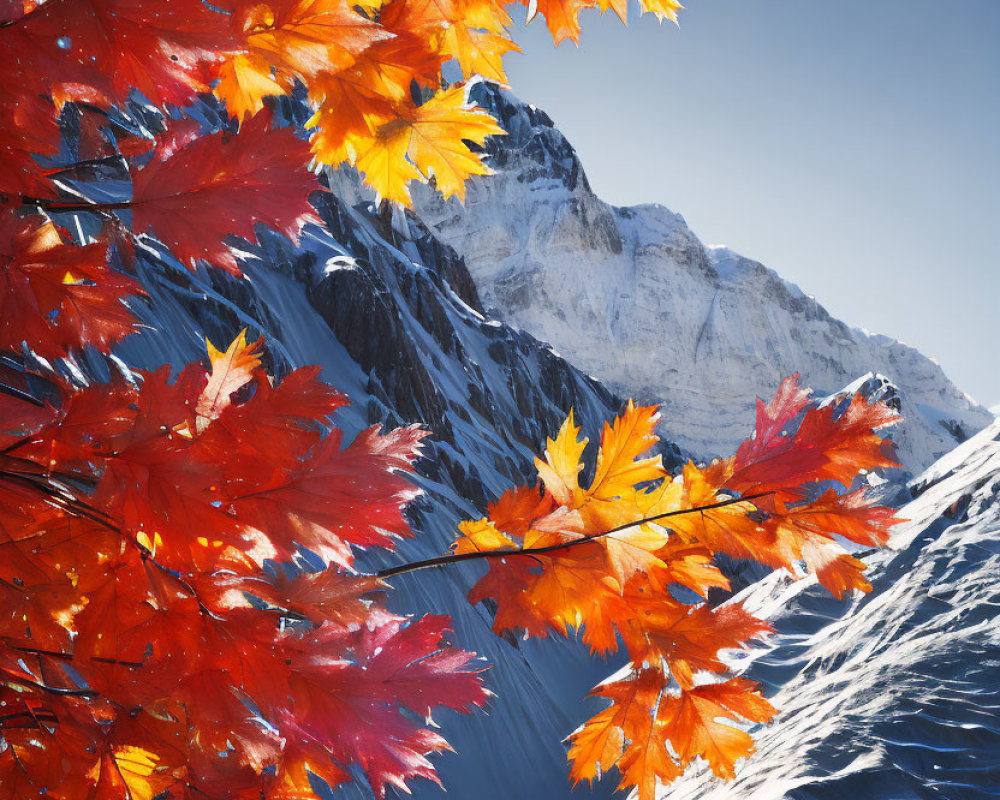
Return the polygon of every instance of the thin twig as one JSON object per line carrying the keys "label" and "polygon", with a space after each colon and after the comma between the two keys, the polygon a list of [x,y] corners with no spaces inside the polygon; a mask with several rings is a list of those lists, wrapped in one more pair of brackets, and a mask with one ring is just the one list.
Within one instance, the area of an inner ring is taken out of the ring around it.
{"label": "thin twig", "polygon": [[730,499],[699,507],[670,511],[644,518],[603,531],[589,534],[566,542],[545,546],[503,550],[490,550],[440,556],[384,569],[374,573],[377,578],[387,578],[415,571],[472,560],[524,556],[533,557],[539,554],[563,550],[640,525],[653,522],[667,518],[716,509],[749,501],[774,494],[776,492],[768,491]]}
{"label": "thin twig", "polygon": [[60,212],[88,211],[93,212],[122,210],[132,208],[132,201],[94,203],[84,202],[77,203],[41,198],[37,198],[26,196],[22,198],[25,205],[33,205],[49,211]]}

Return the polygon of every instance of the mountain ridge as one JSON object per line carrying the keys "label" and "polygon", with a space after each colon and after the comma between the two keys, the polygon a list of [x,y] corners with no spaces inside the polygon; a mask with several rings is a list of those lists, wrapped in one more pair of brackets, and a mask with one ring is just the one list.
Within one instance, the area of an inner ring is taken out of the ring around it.
{"label": "mountain ridge", "polygon": [[814,298],[763,265],[723,247],[705,247],[680,215],[654,203],[622,208],[604,203],[592,190],[573,147],[544,112],[491,84],[479,81],[471,91],[472,98],[495,114],[509,135],[489,140],[485,149],[493,175],[471,179],[464,207],[442,199],[429,187],[416,187],[415,213],[464,259],[487,311],[515,327],[527,330],[620,394],[664,404],[663,435],[702,458],[728,454],[753,422],[753,398],[770,396],[782,377],[796,371],[821,394],[831,394],[869,373],[885,375],[900,388],[908,421],[895,436],[906,473],[915,474],[994,418],[952,384],[938,364],[900,341],[854,328],[835,318]]}

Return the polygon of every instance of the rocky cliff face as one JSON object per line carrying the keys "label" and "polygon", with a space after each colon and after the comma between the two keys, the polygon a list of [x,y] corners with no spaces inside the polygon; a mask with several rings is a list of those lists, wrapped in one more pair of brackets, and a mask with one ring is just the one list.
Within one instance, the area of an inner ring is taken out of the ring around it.
{"label": "rocky cliff face", "polygon": [[418,192],[418,212],[424,222],[465,259],[486,308],[506,322],[548,342],[571,361],[619,393],[665,404],[663,430],[670,439],[705,457],[728,453],[746,435],[755,396],[769,397],[783,376],[800,371],[804,382],[826,395],[869,373],[880,373],[894,382],[907,405],[907,421],[898,435],[903,465],[914,474],[993,419],[953,385],[936,363],[898,341],[854,329],[832,317],[817,301],[760,264],[723,248],[706,248],[678,215],[657,204],[617,209],[594,195],[572,147],[544,113],[487,84],[477,85],[474,97],[498,116],[509,135],[493,139],[487,149],[495,175],[473,180],[464,209],[427,190]]}

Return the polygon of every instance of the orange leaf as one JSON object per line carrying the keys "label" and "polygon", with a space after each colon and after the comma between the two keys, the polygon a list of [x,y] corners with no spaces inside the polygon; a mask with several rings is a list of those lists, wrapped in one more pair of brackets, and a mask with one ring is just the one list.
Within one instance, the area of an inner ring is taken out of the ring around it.
{"label": "orange leaf", "polygon": [[250,382],[261,363],[260,355],[263,349],[263,338],[248,344],[245,337],[245,328],[230,345],[225,352],[220,352],[206,338],[206,343],[211,364],[211,372],[206,385],[198,399],[195,410],[198,416],[198,430],[199,434],[212,421],[218,418],[222,411],[229,406],[231,395]]}
{"label": "orange leaf", "polygon": [[719,718],[744,719],[755,722],[768,722],[777,712],[757,691],[754,683],[742,678],[734,678],[722,683],[708,684],[681,691],[678,695],[665,694],[661,697],[657,717],[657,732],[668,739],[682,764],[687,764],[697,756],[705,758],[714,773],[720,777],[733,778],[735,761],[753,752],[754,747],[752,737],[743,730],[719,721]]}

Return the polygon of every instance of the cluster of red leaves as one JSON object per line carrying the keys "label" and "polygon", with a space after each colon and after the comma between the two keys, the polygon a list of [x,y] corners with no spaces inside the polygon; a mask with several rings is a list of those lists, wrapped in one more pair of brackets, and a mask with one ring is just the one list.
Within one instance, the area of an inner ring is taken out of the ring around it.
{"label": "cluster of red leaves", "polygon": [[[862,471],[896,465],[890,444],[875,431],[897,420],[893,411],[855,395],[844,407],[816,405],[794,377],[785,380],[771,404],[759,402],[756,430],[732,457],[701,468],[690,462],[673,480],[664,473],[659,457],[642,457],[655,442],[656,409],[632,406],[603,431],[593,482],[584,489],[577,480],[585,447],[571,413],[555,440],[549,440],[545,460],[535,460],[541,484],[509,491],[489,507],[489,518],[462,524],[455,552],[520,551],[519,555],[490,559],[490,570],[470,591],[470,603],[491,597],[496,601],[495,631],[520,630],[535,637],[581,629],[583,641],[599,654],[625,647],[631,663],[624,676],[596,687],[593,693],[613,702],[571,736],[572,778],[592,780],[614,766],[621,772],[621,787],[636,786],[641,800],[652,800],[657,783],[669,783],[700,755],[717,775],[731,778],[736,760],[754,750],[750,734],[721,720],[769,721],[775,712],[750,681],[737,677],[721,678],[728,670],[722,651],[744,647],[770,629],[735,602],[716,607],[682,602],[669,588],[678,584],[705,598],[712,587],[729,588],[729,582],[712,561],[715,553],[752,560],[796,574],[801,564],[837,597],[853,589],[869,591],[862,562],[844,550],[837,537],[865,546],[882,546],[895,519],[892,510],[870,504],[863,489],[841,493],[821,487],[836,484],[848,490]],[[629,523],[659,517],[658,522]]]}
{"label": "cluster of red leaves", "polygon": [[[439,706],[466,711],[487,698],[471,655],[448,645],[447,617],[426,617],[410,623],[382,608],[376,578],[351,573],[352,546],[393,547],[394,537],[410,535],[401,508],[416,492],[405,477],[423,434],[412,426],[381,435],[375,428],[361,432],[346,448],[328,416],[346,400],[316,378],[317,368],[300,368],[275,385],[260,366],[260,343],[247,344],[242,335],[223,353],[210,348],[211,370],[191,364],[171,381],[166,368],[140,375],[136,385],[122,380],[64,392],[60,405],[37,406],[0,394],[0,797],[92,800],[129,797],[294,798],[312,797],[310,773],[334,786],[349,779],[348,766],[360,765],[378,795],[414,776],[436,778],[427,754],[446,748],[445,740],[419,722]],[[303,547],[335,563],[312,574],[267,561],[293,559]]]}
{"label": "cluster of red leaves", "polygon": [[[150,231],[190,268],[202,259],[238,275],[238,266],[224,239],[232,235],[254,240],[254,223],[263,222],[295,238],[303,222],[315,219],[308,198],[311,191],[319,188],[314,176],[305,169],[309,146],[287,129],[269,130],[263,113],[233,135],[218,133],[198,137],[198,125],[187,120],[176,121],[155,141],[153,151],[134,160],[146,161],[144,167],[132,166],[133,193],[128,203],[133,229],[141,234]],[[45,216],[38,214],[22,217],[8,209],[0,209],[0,256],[5,270],[0,276],[0,349],[19,351],[24,345],[45,358],[62,357],[89,345],[103,352],[135,330],[135,319],[125,302],[142,290],[135,280],[108,266],[108,235],[78,247]],[[102,209],[73,203],[52,203],[53,210]],[[113,220],[116,234],[124,229],[120,221]]]}
{"label": "cluster of red leaves", "polygon": [[[311,798],[311,775],[336,786],[358,764],[378,794],[415,776],[435,777],[427,756],[447,744],[416,721],[440,705],[464,711],[486,698],[469,654],[447,646],[447,619],[428,617],[409,624],[378,604],[376,578],[351,573],[352,547],[389,546],[408,530],[399,510],[414,492],[404,478],[421,436],[411,427],[386,435],[366,430],[345,448],[328,417],[344,400],[306,368],[275,384],[260,367],[259,348],[241,337],[223,353],[210,348],[211,370],[192,365],[171,381],[167,369],[81,389],[61,386],[61,401],[40,405],[0,393],[0,798],[240,797]],[[464,74],[505,81],[501,57],[513,49],[506,7],[493,0],[50,0],[0,0],[0,43],[7,58],[0,98],[0,349],[58,359],[90,345],[104,353],[136,327],[128,305],[141,286],[108,266],[109,234],[78,246],[43,213],[22,217],[17,210],[95,212],[124,246],[151,233],[191,268],[200,260],[238,273],[227,236],[253,237],[256,222],[293,236],[312,215],[307,196],[318,186],[306,162],[353,163],[382,198],[408,203],[410,181],[434,182],[443,195],[463,197],[466,178],[487,171],[474,147],[501,130],[487,114],[467,103],[464,85],[441,89],[441,65],[453,59]],[[596,653],[626,647],[630,673],[594,691],[613,702],[571,737],[574,781],[615,766],[645,800],[700,755],[722,776],[753,747],[749,735],[719,719],[769,720],[774,711],[749,681],[725,674],[724,649],[744,646],[768,628],[738,606],[685,605],[669,589],[679,584],[701,595],[728,583],[712,561],[717,552],[794,570],[803,563],[835,594],[866,588],[862,563],[841,549],[834,535],[865,545],[880,545],[894,516],[856,492],[818,491],[825,483],[851,487],[857,472],[895,463],[873,430],[892,421],[888,411],[855,398],[843,409],[814,406],[792,379],[759,414],[756,434],[731,458],[668,480],[658,459],[642,457],[654,442],[655,410],[632,407],[603,433],[594,480],[585,490],[577,480],[584,449],[571,415],[539,465],[540,486],[511,491],[490,507],[490,518],[463,524],[457,552],[520,551],[492,564],[469,598],[497,600],[496,628],[541,636],[577,628]],[[77,158],[124,158],[132,180],[129,199],[101,204],[68,197],[43,160],[60,152],[60,115],[72,102],[80,127]],[[155,141],[125,136],[106,112],[136,90],[162,110],[212,90],[237,120],[238,131],[204,135],[191,120],[172,121]],[[579,36],[579,12],[590,7],[627,16],[624,0],[521,0],[531,15],[541,11],[556,41]],[[271,125],[263,98],[290,92],[302,82],[314,109],[309,142]],[[333,565],[306,574],[284,565],[306,547]],[[678,0],[638,0],[642,10],[673,20]],[[694,510],[664,526],[635,520]]]}
{"label": "cluster of red leaves", "polygon": [[[518,49],[510,37],[511,18],[499,0],[365,0],[356,4],[341,0],[220,0],[214,3],[195,0],[4,0],[0,5],[0,46],[7,55],[5,79],[0,94],[0,191],[9,196],[53,197],[54,188],[33,157],[55,155],[60,140],[56,118],[67,101],[103,108],[124,102],[134,88],[156,106],[189,104],[201,92],[213,91],[241,123],[261,112],[265,97],[289,93],[298,81],[306,86],[314,111],[312,151],[324,164],[355,163],[382,197],[409,203],[408,181],[435,181],[444,194],[463,196],[466,177],[487,171],[466,141],[482,144],[486,136],[501,131],[488,114],[467,104],[463,86],[440,91],[424,103],[414,102],[412,86],[421,86],[429,95],[440,89],[442,65],[454,59],[466,78],[476,75],[506,83],[502,56]],[[626,0],[521,0],[532,16],[541,11],[556,42],[580,36],[579,13],[586,8],[612,10],[625,21]],[[678,0],[639,0],[641,11],[676,20]]]}
{"label": "cluster of red leaves", "polygon": [[[9,217],[19,207],[100,213],[125,243],[150,232],[188,266],[202,260],[236,273],[236,261],[224,242],[228,235],[254,239],[254,224],[263,222],[295,238],[302,223],[313,217],[307,198],[319,186],[306,166],[314,157],[325,164],[353,163],[382,197],[408,204],[410,180],[433,181],[444,194],[463,197],[467,177],[488,171],[470,145],[502,131],[487,113],[468,104],[463,84],[440,90],[442,65],[454,59],[464,73],[505,82],[502,55],[516,48],[509,35],[510,15],[497,0],[287,0],[169,0],[0,0],[0,42],[7,69],[0,91],[0,253],[9,271],[0,348],[38,343],[37,353],[53,359],[92,344],[103,352],[135,327],[124,301],[139,289],[131,280],[103,267],[107,236],[75,253],[43,219],[25,223]],[[60,153],[60,116],[70,103],[79,119],[78,159],[122,157],[130,167],[132,197],[103,205],[66,197],[59,170],[44,169],[39,160]],[[222,99],[239,124],[238,132],[198,136],[198,126],[187,119],[171,123],[156,142],[131,136],[111,123],[106,111],[129,100],[135,90],[157,107],[184,107],[209,90]],[[524,0],[530,11],[543,13],[556,41],[579,38],[578,13],[587,8],[613,9],[624,21],[627,4],[616,0]],[[272,130],[264,98],[289,93],[298,82],[305,85],[314,112],[309,143],[286,130]],[[640,0],[641,9],[672,20],[680,5],[676,0]]]}

